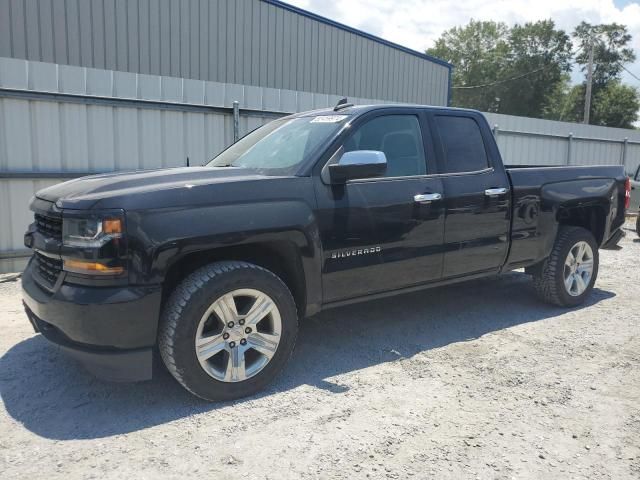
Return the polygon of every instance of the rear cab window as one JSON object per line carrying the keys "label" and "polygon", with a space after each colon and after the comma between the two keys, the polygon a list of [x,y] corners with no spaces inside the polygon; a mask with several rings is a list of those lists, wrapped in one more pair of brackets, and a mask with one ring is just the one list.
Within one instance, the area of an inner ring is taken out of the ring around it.
{"label": "rear cab window", "polygon": [[459,115],[435,115],[435,123],[442,149],[443,158],[440,167],[440,173],[458,173],[482,171],[489,168],[488,157],[479,124],[473,118]]}

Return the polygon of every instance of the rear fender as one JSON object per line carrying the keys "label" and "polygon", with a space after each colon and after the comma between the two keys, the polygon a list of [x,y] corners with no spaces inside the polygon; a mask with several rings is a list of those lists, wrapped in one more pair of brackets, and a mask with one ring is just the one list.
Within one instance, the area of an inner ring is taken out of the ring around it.
{"label": "rear fender", "polygon": [[597,208],[604,216],[605,222],[603,235],[601,242],[610,237],[609,227],[617,214],[617,185],[614,179],[601,178],[597,179],[576,180],[545,185],[542,189],[542,201],[550,211],[554,212],[556,230],[546,245],[548,254],[551,250],[563,212],[578,208]]}
{"label": "rear fender", "polygon": [[512,239],[509,261],[503,270],[535,265],[549,256],[555,241],[563,212],[577,208],[598,208],[605,216],[603,240],[609,239],[611,225],[617,213],[617,185],[615,179],[599,177],[601,178],[575,179],[545,184],[538,190],[533,187],[523,188],[514,197],[514,209]]}

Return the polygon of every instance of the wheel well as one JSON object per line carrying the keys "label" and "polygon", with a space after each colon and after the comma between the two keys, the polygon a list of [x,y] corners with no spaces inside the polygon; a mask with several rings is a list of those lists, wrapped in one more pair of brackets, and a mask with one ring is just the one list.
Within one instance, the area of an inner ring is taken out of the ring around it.
{"label": "wheel well", "polygon": [[306,307],[306,289],[304,273],[298,249],[292,242],[281,241],[279,242],[268,242],[225,247],[191,253],[181,258],[170,267],[163,283],[162,304],[166,301],[173,290],[183,279],[199,268],[212,262],[224,260],[232,260],[245,261],[262,267],[274,273],[286,284],[293,296],[300,316],[304,316]]}
{"label": "wheel well", "polygon": [[561,209],[558,213],[558,221],[560,225],[578,226],[589,230],[594,236],[598,245],[601,245],[604,239],[606,220],[606,215],[604,209],[600,206],[587,206],[583,207],[576,207]]}

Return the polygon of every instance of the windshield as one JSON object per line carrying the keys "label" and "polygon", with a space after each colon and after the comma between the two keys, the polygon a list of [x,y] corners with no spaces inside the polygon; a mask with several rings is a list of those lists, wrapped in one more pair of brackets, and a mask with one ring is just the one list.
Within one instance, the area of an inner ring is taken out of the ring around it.
{"label": "windshield", "polygon": [[269,175],[285,175],[294,173],[299,167],[304,162],[328,139],[342,126],[348,115],[324,115],[326,116],[305,117],[275,120],[253,131],[238,141],[206,165],[213,167],[239,167],[257,170],[261,173]]}

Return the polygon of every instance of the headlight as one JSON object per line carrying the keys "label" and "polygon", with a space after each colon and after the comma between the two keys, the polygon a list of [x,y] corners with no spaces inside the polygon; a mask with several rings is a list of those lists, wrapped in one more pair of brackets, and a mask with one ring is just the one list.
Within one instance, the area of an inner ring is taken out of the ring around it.
{"label": "headlight", "polygon": [[63,218],[63,244],[66,246],[96,248],[103,246],[109,241],[115,238],[120,238],[123,233],[123,223],[121,218],[106,218],[102,219],[98,218]]}
{"label": "headlight", "polygon": [[127,244],[125,234],[125,219],[123,211],[108,210],[110,211],[99,211],[79,212],[63,211],[62,240],[61,255],[63,259],[63,269],[74,274],[92,277],[99,276],[122,276],[127,272]]}

